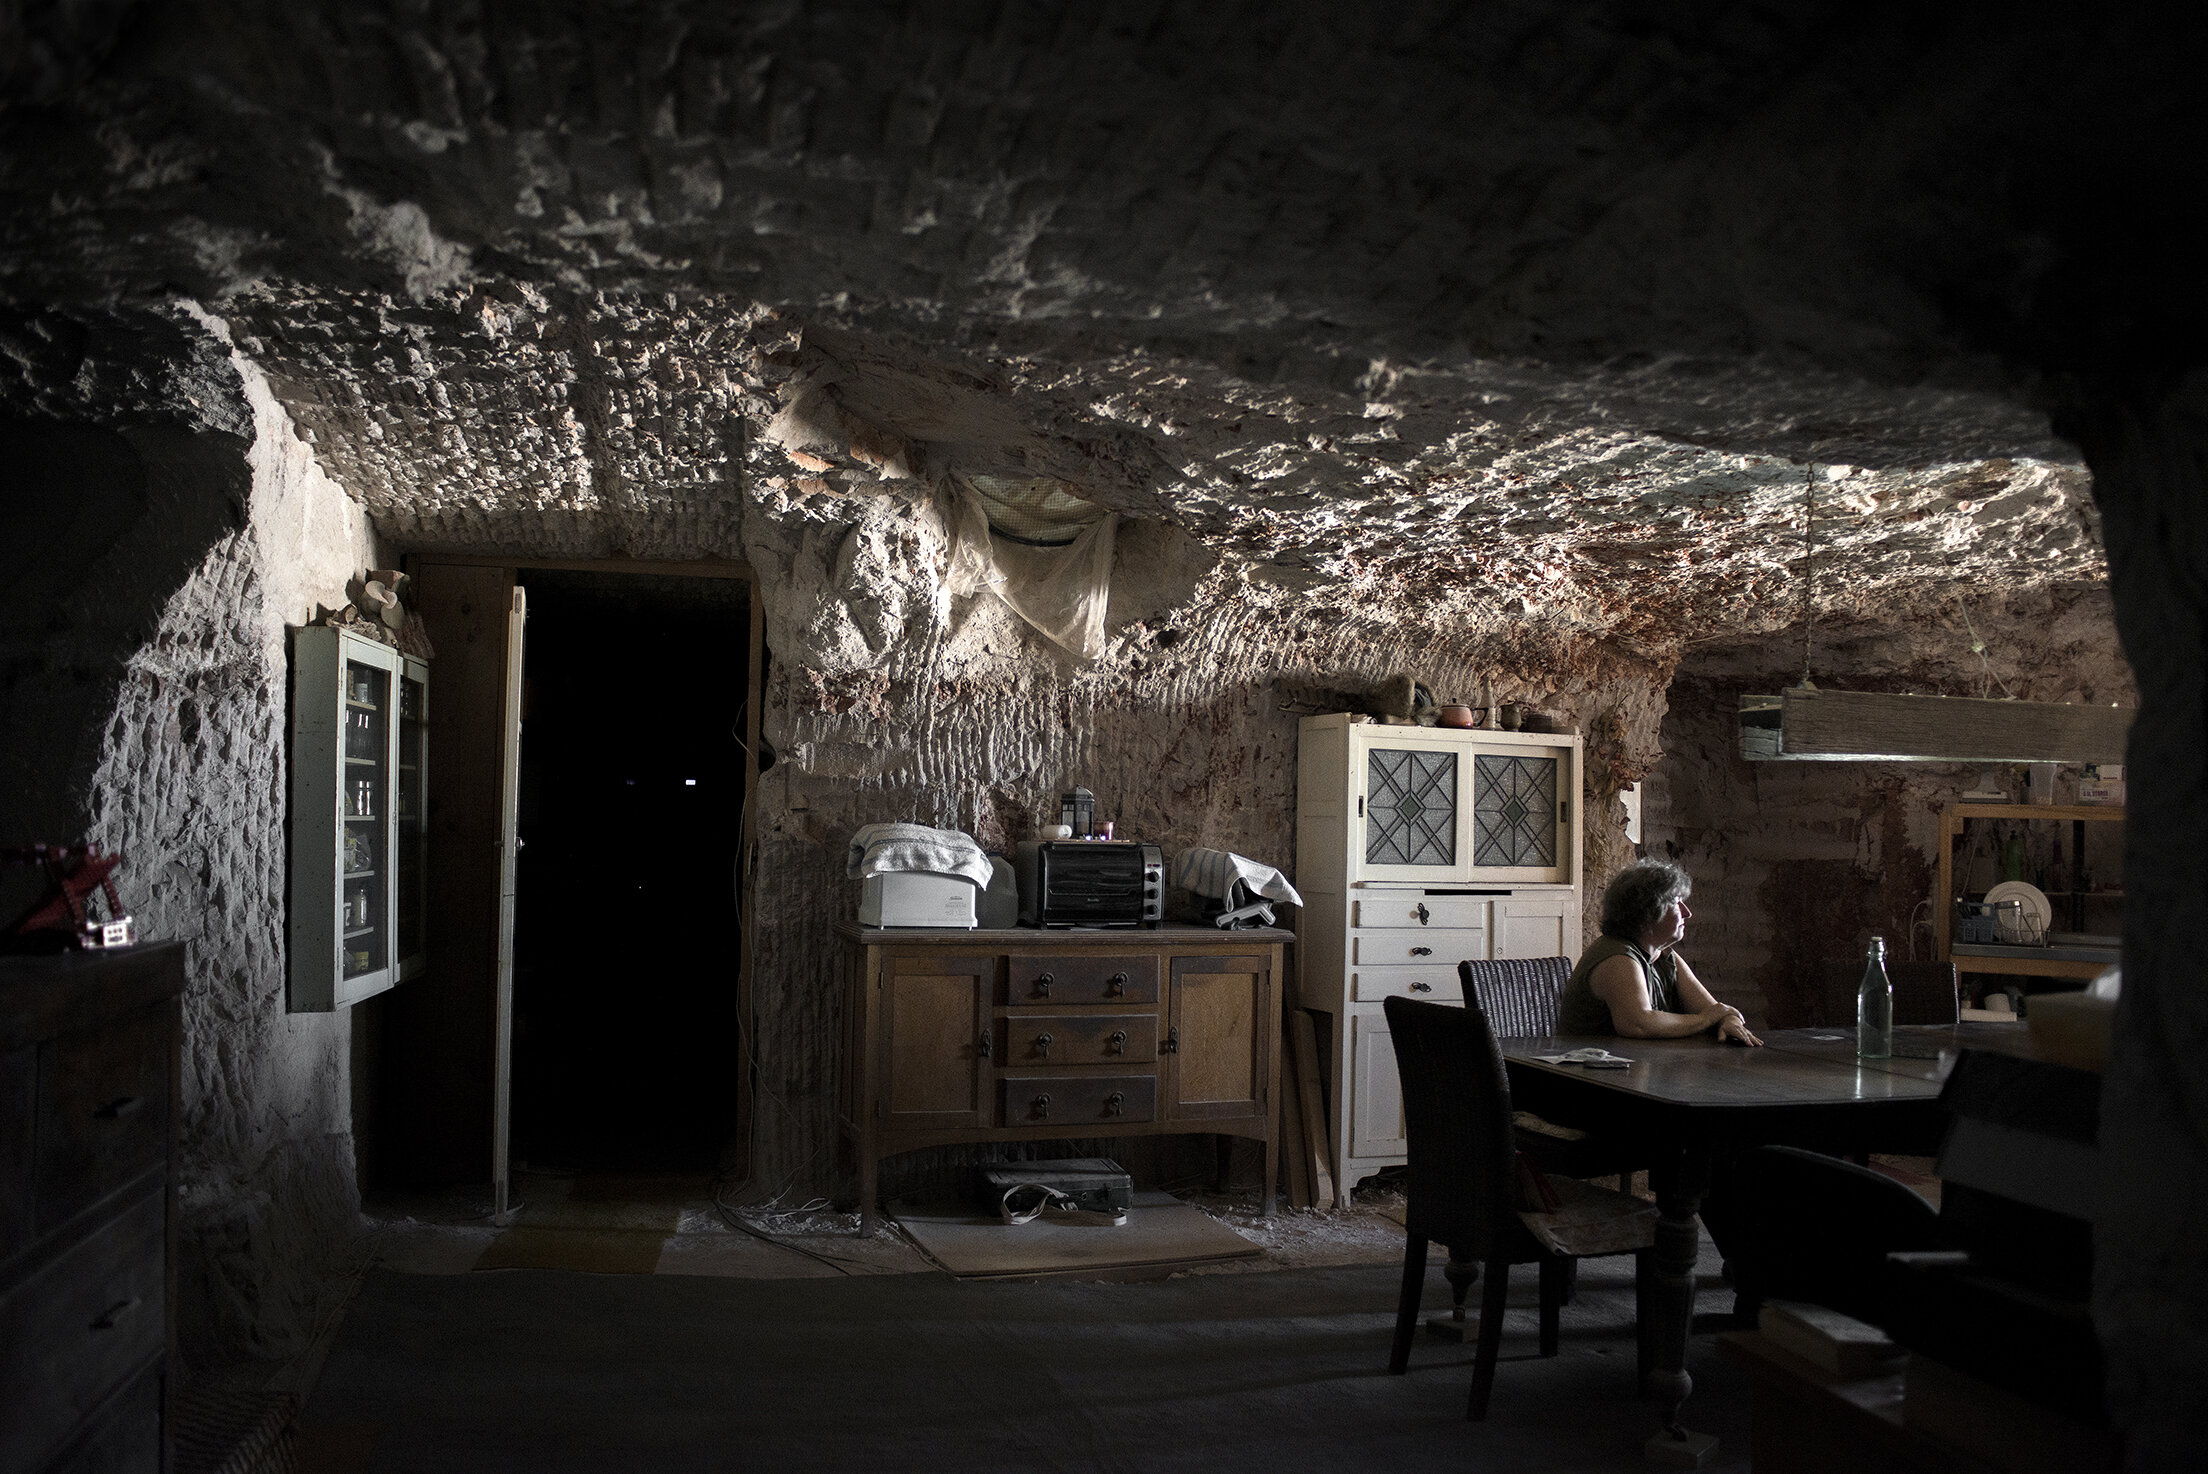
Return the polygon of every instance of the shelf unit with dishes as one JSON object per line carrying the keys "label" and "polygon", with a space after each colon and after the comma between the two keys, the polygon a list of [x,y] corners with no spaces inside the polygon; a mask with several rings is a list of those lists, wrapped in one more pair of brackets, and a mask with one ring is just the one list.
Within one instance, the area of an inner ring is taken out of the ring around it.
{"label": "shelf unit with dishes", "polygon": [[1957,950],[1955,928],[1957,893],[1954,850],[1973,820],[2004,820],[2038,823],[2070,823],[2073,890],[2041,892],[2051,901],[2058,897],[2071,901],[2071,931],[2084,931],[2086,903],[2108,899],[2121,901],[2122,890],[2086,890],[2078,879],[2083,863],[2086,827],[2089,823],[2122,823],[2126,810],[2121,806],[1958,803],[1943,811],[1937,857],[1934,917],[1936,960],[1952,962],[1963,972],[2085,981],[2094,978],[2115,960],[2115,956],[2083,957],[2056,955],[2074,949],[2059,947],[2015,947],[1996,953]]}
{"label": "shelf unit with dishes", "polygon": [[423,774],[426,751],[427,665],[369,638],[333,626],[299,628],[293,635],[289,945],[289,1006],[293,1012],[320,1012],[345,1007],[386,990],[422,969],[425,843]]}

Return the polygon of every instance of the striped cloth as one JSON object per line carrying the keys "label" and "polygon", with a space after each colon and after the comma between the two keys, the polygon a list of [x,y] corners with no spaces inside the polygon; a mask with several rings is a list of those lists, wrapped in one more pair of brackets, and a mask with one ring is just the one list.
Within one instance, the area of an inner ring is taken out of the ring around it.
{"label": "striped cloth", "polygon": [[1460,977],[1479,1003],[1496,1037],[1527,1037],[1553,1035],[1557,1028],[1561,995],[1574,967],[1571,959],[1563,957],[1531,959],[1467,960],[1459,963]]}

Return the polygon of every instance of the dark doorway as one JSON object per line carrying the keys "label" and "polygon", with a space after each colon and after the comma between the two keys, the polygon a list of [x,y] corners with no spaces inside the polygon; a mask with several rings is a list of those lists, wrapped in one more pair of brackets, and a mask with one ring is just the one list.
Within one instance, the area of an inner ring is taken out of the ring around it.
{"label": "dark doorway", "polygon": [[709,1172],[738,1122],[740,926],[737,880],[746,758],[743,746],[750,622],[748,582],[738,579],[523,570],[527,601],[514,944],[513,1159],[517,1168],[603,1172]]}

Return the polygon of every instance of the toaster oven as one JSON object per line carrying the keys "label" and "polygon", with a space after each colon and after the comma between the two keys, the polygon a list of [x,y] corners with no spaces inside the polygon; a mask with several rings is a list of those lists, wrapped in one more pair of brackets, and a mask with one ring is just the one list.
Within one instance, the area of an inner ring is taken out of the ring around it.
{"label": "toaster oven", "polygon": [[1051,928],[1156,928],[1162,921],[1164,892],[1163,855],[1158,846],[1129,841],[1028,841],[1016,846],[1015,863],[1021,925]]}

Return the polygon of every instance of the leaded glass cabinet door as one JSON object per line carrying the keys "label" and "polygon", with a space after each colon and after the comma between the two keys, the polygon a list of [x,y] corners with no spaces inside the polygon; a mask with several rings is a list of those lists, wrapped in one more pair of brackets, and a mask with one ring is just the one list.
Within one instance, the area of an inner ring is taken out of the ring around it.
{"label": "leaded glass cabinet door", "polygon": [[1577,832],[1571,820],[1579,782],[1577,742],[1482,735],[1470,753],[1471,861],[1467,878],[1486,881],[1569,883],[1577,879]]}
{"label": "leaded glass cabinet door", "polygon": [[1471,828],[1469,750],[1462,742],[1408,728],[1360,729],[1351,751],[1359,823],[1353,827],[1352,875],[1359,881],[1443,882],[1465,878],[1471,861]]}

